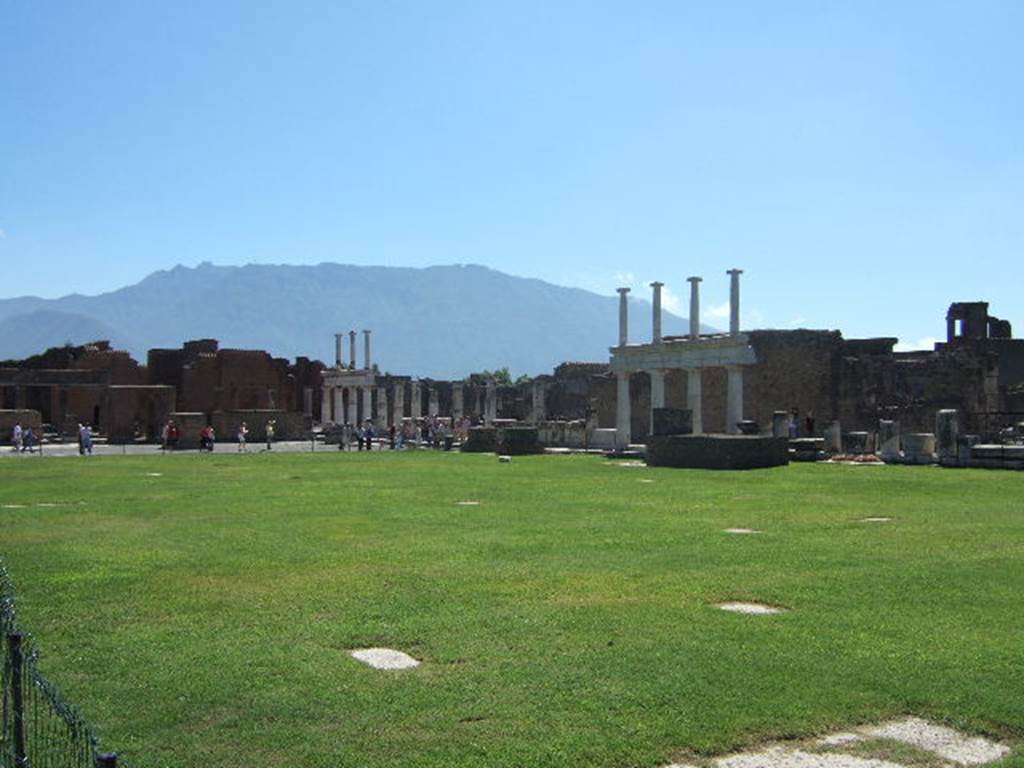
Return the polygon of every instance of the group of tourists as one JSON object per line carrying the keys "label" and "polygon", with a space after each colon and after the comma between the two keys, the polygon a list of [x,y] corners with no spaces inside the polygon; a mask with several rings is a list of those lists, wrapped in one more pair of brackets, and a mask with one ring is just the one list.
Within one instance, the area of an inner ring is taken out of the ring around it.
{"label": "group of tourists", "polygon": [[13,452],[25,452],[34,453],[34,448],[38,441],[36,436],[31,426],[22,427],[20,422],[16,422],[12,429],[11,442]]}
{"label": "group of tourists", "polygon": [[467,416],[456,419],[431,416],[426,418],[404,420],[401,426],[391,425],[386,431],[379,434],[372,421],[368,419],[361,425],[343,425],[341,439],[338,445],[340,450],[370,450],[376,446],[379,451],[386,447],[391,450],[402,450],[408,448],[429,448],[450,450],[456,442],[464,441],[468,435],[468,431],[472,423]]}

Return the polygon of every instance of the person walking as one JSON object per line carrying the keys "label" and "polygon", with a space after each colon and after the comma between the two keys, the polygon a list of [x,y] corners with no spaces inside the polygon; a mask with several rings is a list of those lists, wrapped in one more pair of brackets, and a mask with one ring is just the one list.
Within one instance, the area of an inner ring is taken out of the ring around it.
{"label": "person walking", "polygon": [[20,452],[23,444],[23,429],[19,422],[16,422],[13,427],[12,432],[12,448],[14,452]]}
{"label": "person walking", "polygon": [[237,432],[238,452],[247,452],[247,440],[248,430],[246,422],[244,420],[240,425]]}
{"label": "person walking", "polygon": [[272,443],[274,438],[275,428],[275,420],[271,420],[266,423],[266,450],[268,451],[272,450]]}
{"label": "person walking", "polygon": [[91,426],[87,424],[82,428],[82,443],[83,455],[87,454],[92,456],[92,440],[93,438]]}
{"label": "person walking", "polygon": [[30,425],[24,429],[22,440],[21,453],[27,452],[34,453],[34,449],[35,435]]}

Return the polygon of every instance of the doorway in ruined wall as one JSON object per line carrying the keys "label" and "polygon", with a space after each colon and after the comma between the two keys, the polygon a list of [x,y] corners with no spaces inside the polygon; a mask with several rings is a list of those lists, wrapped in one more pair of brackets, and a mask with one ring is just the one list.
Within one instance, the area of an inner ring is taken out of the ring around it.
{"label": "doorway in ruined wall", "polygon": [[52,423],[52,398],[50,386],[36,386],[24,385],[25,403],[25,408],[38,411],[39,412],[43,423]]}

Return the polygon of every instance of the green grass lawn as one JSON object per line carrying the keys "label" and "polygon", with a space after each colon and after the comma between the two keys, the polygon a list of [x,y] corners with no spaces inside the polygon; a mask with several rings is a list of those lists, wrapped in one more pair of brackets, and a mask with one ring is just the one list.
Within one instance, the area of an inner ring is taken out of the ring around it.
{"label": "green grass lawn", "polygon": [[[0,551],[18,588],[21,624],[35,634],[43,652],[42,668],[99,730],[104,747],[118,750],[138,768],[268,766],[660,766],[681,755],[704,755],[909,713],[1015,743],[1024,731],[1024,473],[927,468],[798,465],[770,470],[723,472],[623,467],[596,457],[527,457],[500,465],[492,455],[327,453],[314,455],[221,455],[0,461],[0,503],[27,506],[0,509]],[[381,673],[350,658],[349,650],[377,645],[403,650],[424,661],[414,670]],[[745,616],[721,612],[715,602],[750,599],[788,608],[781,616]],[[760,535],[726,535],[734,525],[764,530]],[[1023,747],[1004,763],[1024,767]],[[891,523],[858,522],[872,515],[893,516]]]}

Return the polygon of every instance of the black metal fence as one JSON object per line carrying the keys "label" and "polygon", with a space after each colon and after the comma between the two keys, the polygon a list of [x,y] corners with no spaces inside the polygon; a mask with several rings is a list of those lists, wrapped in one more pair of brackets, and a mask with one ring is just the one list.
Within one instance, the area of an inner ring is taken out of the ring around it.
{"label": "black metal fence", "polygon": [[39,652],[31,636],[20,629],[17,622],[16,607],[11,581],[5,567],[0,563],[0,648],[2,699],[0,713],[0,768],[116,768],[120,762],[114,753],[100,753],[97,738],[92,728],[62,697],[57,689],[38,669]]}

